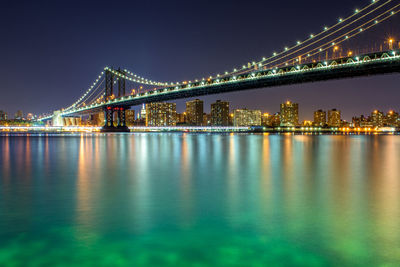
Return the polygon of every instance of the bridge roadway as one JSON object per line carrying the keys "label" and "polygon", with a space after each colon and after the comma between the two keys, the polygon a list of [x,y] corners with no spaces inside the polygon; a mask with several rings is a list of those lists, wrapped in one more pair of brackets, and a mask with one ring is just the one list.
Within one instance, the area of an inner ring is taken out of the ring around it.
{"label": "bridge roadway", "polygon": [[61,112],[61,116],[73,116],[94,113],[103,110],[107,107],[123,107],[127,108],[145,103],[158,102],[194,97],[213,94],[217,94],[250,89],[274,87],[312,82],[332,80],[365,76],[379,75],[400,72],[400,50],[389,51],[366,54],[355,57],[347,57],[331,60],[312,63],[302,64],[280,68],[265,70],[260,70],[235,76],[217,78],[210,80],[205,80],[190,84],[173,87],[167,87],[144,93],[118,98],[110,101],[92,105],[77,109]]}

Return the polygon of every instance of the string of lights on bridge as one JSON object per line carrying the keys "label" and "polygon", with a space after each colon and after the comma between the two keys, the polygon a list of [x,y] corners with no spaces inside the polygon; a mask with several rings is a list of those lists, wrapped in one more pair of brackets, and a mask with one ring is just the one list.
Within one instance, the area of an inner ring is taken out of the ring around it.
{"label": "string of lights on bridge", "polygon": [[[374,5],[381,0],[375,0],[368,5],[361,9],[355,9],[354,13],[346,18],[339,18],[337,23],[331,26],[324,26],[322,31],[317,34],[310,34],[308,38],[302,41],[296,41],[295,45],[291,47],[284,47],[282,51],[278,53],[274,52],[270,58],[264,58],[257,63],[262,63],[265,65],[271,62],[267,62],[267,61],[275,58],[281,55],[287,55],[293,54],[303,49],[324,39],[351,25],[377,10],[382,7],[391,2],[393,0],[389,0],[363,15],[361,16],[362,12],[363,12]],[[292,50],[301,46],[305,44],[310,41],[314,41],[313,42],[304,47],[293,52],[289,53]],[[327,33],[338,26],[342,26],[340,28],[328,34]],[[345,22],[356,16],[359,17],[353,20],[346,24]],[[327,34],[323,37],[318,39],[317,37],[322,35]]]}
{"label": "string of lights on bridge", "polygon": [[[227,72],[223,75],[217,74],[216,77],[209,76],[208,80],[246,73],[254,70],[256,66],[260,68],[265,67],[275,62],[278,62],[315,44],[350,26],[356,22],[362,19],[391,2],[393,0],[389,0],[379,5],[376,4],[382,0],[373,0],[370,4],[360,9],[355,9],[353,14],[345,18],[339,18],[337,23],[329,27],[324,26],[322,31],[316,34],[310,34],[308,38],[302,41],[297,41],[292,47],[286,47],[279,53],[274,52],[269,58],[263,57],[261,61],[249,63],[248,66],[243,65],[241,69],[235,69],[231,72]],[[122,72],[113,69],[109,67],[105,67],[94,83],[90,86],[80,98],[71,105],[62,111],[69,111],[74,109],[88,101],[93,94],[99,89],[104,80],[103,75],[108,71],[114,74],[118,78],[114,81],[114,85],[118,79],[124,79],[139,84],[163,87],[187,85],[190,85],[191,81],[187,82],[186,81],[173,83],[153,81],[140,76],[126,69]],[[350,39],[373,27],[400,12],[400,10],[395,10],[400,4],[378,15],[359,26],[350,30],[336,38],[317,47],[302,53],[299,58],[298,56],[286,60],[286,66],[288,61],[294,60],[305,57],[310,57],[336,46],[341,43]],[[94,99],[94,103],[103,97],[104,93],[101,91]],[[364,12],[374,5],[374,9],[364,13]],[[205,77],[201,79],[195,79],[195,83],[200,80],[205,81]],[[382,19],[381,17],[389,13],[390,14]],[[350,20],[355,17],[355,20]],[[88,102],[88,105],[93,104]],[[371,25],[366,26],[371,23]]]}
{"label": "string of lights on bridge", "polygon": [[[312,34],[306,39],[302,41],[297,41],[294,46],[290,47],[285,47],[282,51],[278,53],[274,52],[269,58],[262,58],[262,60],[258,62],[253,62],[248,66],[243,65],[242,68],[234,68],[233,71],[229,72],[226,71],[223,75],[217,74],[214,77],[210,75],[208,79],[220,78],[236,74],[246,73],[253,70],[254,66],[262,67],[268,65],[273,62],[267,62],[270,60],[274,59],[273,63],[280,60],[283,58],[300,51],[309,46],[313,44],[317,43],[326,38],[358,21],[368,15],[381,8],[391,2],[392,0],[387,1],[365,14],[361,14],[365,11],[376,4],[382,0],[372,0],[370,4],[360,9],[355,9],[354,13],[349,16],[345,18],[339,18],[337,23],[331,26],[324,26],[322,31],[316,34]],[[142,84],[156,85],[161,86],[177,86],[192,82],[193,81],[176,82],[177,83],[169,82],[154,82],[150,81]],[[115,71],[114,73],[120,77],[134,82],[140,82],[136,79],[127,77],[120,73]],[[330,48],[323,48],[325,44],[318,47],[320,53]],[[341,28],[331,33],[328,32],[338,26],[342,26]],[[351,21],[347,24],[345,23],[355,16],[360,16],[355,20]],[[299,48],[301,45],[303,47],[297,50],[298,51],[291,52],[294,48]],[[303,53],[306,55],[313,52],[315,49]],[[352,36],[347,36],[345,41],[357,35],[350,35]],[[200,80],[206,80],[206,78],[202,78],[193,80],[197,82]],[[312,40],[312,43],[307,45],[308,46],[303,46],[305,44]],[[323,35],[326,34],[324,37],[316,38]],[[141,77],[137,76],[146,81],[149,81]],[[125,71],[133,75],[135,75],[126,70]]]}
{"label": "string of lights on bridge", "polygon": [[[293,60],[298,61],[299,58],[307,57],[311,57],[332,48],[338,48],[338,45],[358,35],[371,28],[395,15],[400,12],[399,10],[393,10],[396,8],[400,7],[400,3],[391,9],[383,13],[361,25],[341,35],[330,41],[323,44],[318,47],[303,53],[300,56],[288,59],[289,62]],[[390,14],[385,17],[381,18],[383,16],[387,14]],[[369,24],[372,25],[365,26]],[[286,66],[288,65],[286,61]]]}
{"label": "string of lights on bridge", "polygon": [[[328,37],[342,30],[371,14],[385,5],[392,1],[392,0],[386,2],[365,14],[352,21],[345,25],[339,23],[329,28],[332,29],[340,24],[340,25],[344,25],[321,38],[315,39],[316,36],[311,35],[310,38],[302,42],[297,42],[303,44],[311,40],[315,40],[314,41],[305,46],[300,48],[295,51],[288,53],[279,53],[284,55],[276,58],[272,57],[268,58],[273,60],[268,62],[262,61],[256,63],[260,67],[266,66],[283,59],[300,51],[327,38]],[[331,40],[322,45],[303,53],[301,56],[305,56],[310,57],[308,54],[318,49],[320,53],[324,51],[322,48],[327,44],[335,45],[335,41],[341,37],[345,37],[345,40],[349,40],[351,37],[347,36],[355,30],[353,29],[333,40]],[[356,29],[359,29],[373,20],[376,25],[380,22],[376,19],[389,11],[385,11],[384,13],[377,16],[373,19],[362,25],[357,27]],[[289,52],[292,49],[300,46],[300,44],[288,49]],[[328,31],[327,27],[325,27],[326,30],[317,35],[319,35]],[[343,20],[343,22],[354,16],[354,14],[348,18]],[[298,58],[298,57],[290,59],[288,61]],[[328,46],[325,50],[330,48]],[[360,11],[355,14],[362,12]]]}
{"label": "string of lights on bridge", "polygon": [[[393,51],[389,54],[384,52],[378,56],[376,53],[374,57],[367,55],[360,57],[348,57],[347,60],[338,62],[334,60],[328,63],[328,62],[319,63],[315,65],[310,65],[306,64],[301,67],[286,69],[274,70],[276,69],[265,70],[257,75],[253,74],[246,76],[233,76],[225,80],[214,80],[207,84],[203,82],[199,83],[194,86],[187,85],[184,89],[178,86],[167,88],[153,92],[147,92],[143,94],[126,96],[121,98],[108,100],[107,102],[101,103],[94,103],[74,110],[64,111],[63,110],[62,115],[69,115],[87,110],[101,107],[109,104],[113,105],[134,99],[146,98],[149,93],[160,94],[168,93],[172,90],[174,92],[181,89],[189,90],[208,87],[209,86],[219,85],[222,83],[236,83],[244,81],[269,78],[273,78],[282,75],[291,75],[311,71],[324,71],[331,68],[341,67],[363,64],[376,61],[384,63],[395,60],[400,61],[399,51]],[[40,118],[40,120],[48,119],[52,117],[50,114],[49,116]]]}
{"label": "string of lights on bridge", "polygon": [[[339,18],[337,23],[329,27],[324,26],[322,31],[316,34],[310,34],[309,38],[303,41],[297,41],[295,45],[291,47],[286,47],[279,53],[274,52],[272,56],[268,58],[264,57],[261,61],[257,62],[253,62],[250,67],[243,66],[241,70],[243,74],[243,70],[250,71],[252,70],[253,66],[257,65],[261,67],[268,65],[272,62],[268,62],[268,60],[274,59],[274,62],[280,60],[279,56],[283,55],[288,56],[297,52],[328,37],[332,35],[340,30],[345,28],[368,15],[387,4],[393,0],[389,0],[372,10],[347,24],[343,24],[355,16],[362,14],[362,12],[366,10],[375,4],[382,0],[373,0],[370,4],[361,9],[355,9],[355,12],[351,15],[345,18]],[[104,69],[110,71],[114,74],[121,78],[134,82],[147,85],[158,86],[172,86],[181,85],[187,82],[163,82],[153,81],[145,78],[133,73],[126,69],[123,70],[127,75],[121,73],[112,69],[112,68],[107,67]],[[340,25],[344,25],[339,29],[323,37],[318,39],[317,37],[327,33],[330,30]],[[223,77],[238,73],[238,69],[233,69],[233,72],[227,72],[223,75],[217,74],[217,77]],[[288,54],[292,50],[301,46],[312,40],[314,41],[312,43],[295,51]],[[200,80],[205,80],[205,78],[200,79],[195,79],[196,83]],[[211,76],[210,75],[209,79],[212,79],[216,77]],[[314,50],[309,50],[311,51],[304,53],[307,54]],[[345,38],[349,39],[350,37]],[[323,50],[320,50],[321,53]]]}

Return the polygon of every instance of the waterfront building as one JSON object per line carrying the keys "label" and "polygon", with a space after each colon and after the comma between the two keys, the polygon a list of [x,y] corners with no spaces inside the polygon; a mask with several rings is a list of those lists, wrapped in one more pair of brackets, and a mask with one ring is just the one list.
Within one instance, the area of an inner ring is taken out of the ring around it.
{"label": "waterfront building", "polygon": [[326,124],[326,111],[324,111],[320,109],[314,112],[314,123],[313,121],[314,126],[321,127],[325,126]]}
{"label": "waterfront building", "polygon": [[294,103],[290,101],[281,104],[280,107],[280,125],[283,126],[295,126],[299,125],[298,107],[298,103]]}
{"label": "waterfront building", "polygon": [[359,116],[361,117],[353,117],[352,120],[352,126],[354,127],[369,128],[373,127],[370,117],[366,117],[363,115]]}
{"label": "waterfront building", "polygon": [[304,120],[302,124],[302,126],[309,127],[313,126],[313,122],[309,120]]}
{"label": "waterfront building", "polygon": [[227,126],[231,125],[229,122],[230,118],[229,109],[229,102],[218,100],[216,102],[211,104],[211,115],[210,113],[211,119],[211,125],[214,126]]}
{"label": "waterfront building", "polygon": [[273,115],[272,116],[271,121],[271,125],[272,127],[276,127],[280,126],[280,117],[281,117],[279,112],[278,112]]}
{"label": "waterfront building", "polygon": [[371,118],[371,122],[374,127],[384,127],[385,117],[384,113],[378,110],[376,110],[372,112],[370,118]]}
{"label": "waterfront building", "polygon": [[125,110],[125,116],[126,126],[130,127],[134,126],[135,122],[135,112],[136,111],[128,109],[130,110]]}
{"label": "waterfront building", "polygon": [[177,113],[176,116],[176,124],[179,125],[185,125],[186,123],[186,112],[182,112],[184,113]]}
{"label": "waterfront building", "polygon": [[204,113],[203,116],[203,125],[206,126],[210,126],[211,124],[211,114]]}
{"label": "waterfront building", "polygon": [[341,125],[341,111],[340,111],[336,109],[333,109],[328,111],[328,121],[327,123],[329,127],[340,127]]}
{"label": "waterfront building", "polygon": [[146,104],[146,126],[155,126],[159,127],[164,126],[176,126],[176,104],[174,103],[167,103],[163,102],[161,103],[152,103]]}
{"label": "waterfront building", "polygon": [[1,110],[0,111],[0,121],[5,120],[9,119],[8,118],[7,113],[5,111]]}
{"label": "waterfront building", "polygon": [[17,120],[22,120],[23,118],[23,114],[22,110],[18,110],[15,114],[14,118]]}
{"label": "waterfront building", "polygon": [[258,110],[238,109],[234,111],[233,122],[234,120],[234,125],[235,127],[246,126],[261,126],[261,112],[262,111]]}
{"label": "waterfront building", "polygon": [[347,120],[344,120],[340,122],[340,127],[350,127],[351,125],[351,123],[346,121]]}
{"label": "waterfront building", "polygon": [[264,113],[262,116],[262,123],[261,121],[262,126],[271,126],[271,117],[273,116],[268,113]]}
{"label": "waterfront building", "polygon": [[186,121],[188,125],[195,126],[201,126],[203,123],[203,101],[198,99],[197,99],[190,101],[186,102]]}
{"label": "waterfront building", "polygon": [[385,126],[394,127],[399,127],[400,123],[400,118],[399,113],[396,112],[392,110],[386,114],[385,121]]}

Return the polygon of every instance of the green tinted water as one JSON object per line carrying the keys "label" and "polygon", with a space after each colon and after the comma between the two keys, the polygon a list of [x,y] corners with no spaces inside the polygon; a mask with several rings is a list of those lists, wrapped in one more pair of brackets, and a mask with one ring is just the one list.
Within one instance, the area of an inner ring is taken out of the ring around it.
{"label": "green tinted water", "polygon": [[179,134],[147,134],[39,136],[0,136],[0,266],[400,266],[400,136],[314,136]]}

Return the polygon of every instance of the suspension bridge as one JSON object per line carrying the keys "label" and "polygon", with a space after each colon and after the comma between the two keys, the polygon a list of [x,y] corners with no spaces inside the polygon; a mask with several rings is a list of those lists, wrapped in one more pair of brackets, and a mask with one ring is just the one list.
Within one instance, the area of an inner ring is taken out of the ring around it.
{"label": "suspension bridge", "polygon": [[[146,103],[157,102],[244,90],[273,87],[311,82],[395,73],[400,72],[400,44],[390,37],[381,44],[376,44],[359,52],[352,48],[351,40],[377,26],[394,16],[400,11],[400,1],[392,1],[373,0],[370,4],[360,9],[356,9],[351,15],[345,18],[339,18],[337,22],[331,26],[322,27],[322,31],[316,34],[311,34],[302,41],[296,41],[292,47],[285,47],[279,52],[273,52],[270,57],[251,62],[223,73],[188,81],[176,82],[163,82],[146,79],[126,69],[105,67],[96,80],[78,100],[70,106],[41,117],[40,121],[52,119],[58,124],[62,124],[62,117],[73,117],[104,112],[105,120],[104,131],[128,131],[125,120],[125,111],[131,107]],[[113,121],[115,112],[117,120]]]}

